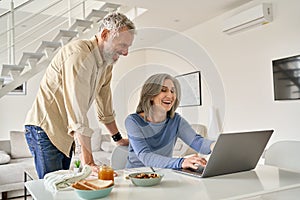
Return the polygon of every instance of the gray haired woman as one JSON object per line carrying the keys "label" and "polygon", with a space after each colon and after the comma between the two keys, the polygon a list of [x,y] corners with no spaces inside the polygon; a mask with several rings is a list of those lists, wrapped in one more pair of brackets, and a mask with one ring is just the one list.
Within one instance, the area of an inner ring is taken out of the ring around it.
{"label": "gray haired woman", "polygon": [[196,155],[186,158],[173,158],[172,155],[174,146],[178,138],[182,139],[185,143],[198,152],[204,154],[210,154],[214,145],[214,141],[206,139],[196,133],[185,119],[175,112],[180,102],[180,84],[175,78],[168,74],[155,74],[148,78],[143,85],[138,106],[137,107],[136,113],[131,114],[126,118],[125,123],[129,140],[129,154],[126,167],[130,168],[137,167],[146,167],[144,166],[163,168],[190,168],[197,169],[197,165],[205,166],[207,161],[203,158]]}

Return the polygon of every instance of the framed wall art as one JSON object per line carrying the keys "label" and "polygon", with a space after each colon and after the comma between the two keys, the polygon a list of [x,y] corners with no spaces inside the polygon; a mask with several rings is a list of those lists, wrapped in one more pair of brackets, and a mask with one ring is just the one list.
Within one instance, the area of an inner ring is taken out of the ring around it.
{"label": "framed wall art", "polygon": [[274,96],[274,100],[299,100],[300,98],[300,55],[295,55],[297,56],[293,56],[275,60],[272,61],[273,75]]}
{"label": "framed wall art", "polygon": [[176,78],[179,82],[181,87],[181,92],[180,107],[191,106],[200,106],[202,105],[201,88],[201,75],[200,71],[194,71],[196,72],[192,72],[184,74],[183,74],[176,76]]}

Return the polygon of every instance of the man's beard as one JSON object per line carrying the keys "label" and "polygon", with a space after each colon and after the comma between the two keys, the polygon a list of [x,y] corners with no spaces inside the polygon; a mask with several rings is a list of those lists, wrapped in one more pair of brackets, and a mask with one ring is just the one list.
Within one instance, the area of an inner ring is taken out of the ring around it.
{"label": "man's beard", "polygon": [[103,49],[103,58],[105,62],[109,65],[115,64],[117,60],[115,61],[113,58],[115,54],[115,52],[111,49],[111,45],[107,43],[105,43]]}

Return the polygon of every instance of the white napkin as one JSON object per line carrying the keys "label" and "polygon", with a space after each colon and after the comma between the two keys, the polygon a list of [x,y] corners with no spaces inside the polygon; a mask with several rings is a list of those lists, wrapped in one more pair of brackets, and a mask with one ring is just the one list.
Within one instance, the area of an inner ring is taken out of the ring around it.
{"label": "white napkin", "polygon": [[70,186],[77,181],[78,181],[82,180],[86,178],[92,173],[92,169],[90,166],[86,165],[85,165],[80,173],[78,173],[74,174],[74,173],[68,170],[60,170],[49,173],[44,176],[44,184],[47,189],[52,192],[56,192],[59,190],[64,190],[68,188]]}

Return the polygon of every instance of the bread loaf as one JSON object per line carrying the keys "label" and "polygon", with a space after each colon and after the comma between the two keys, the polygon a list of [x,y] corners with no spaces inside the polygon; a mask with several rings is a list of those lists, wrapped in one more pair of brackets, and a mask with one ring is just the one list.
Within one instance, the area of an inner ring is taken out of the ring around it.
{"label": "bread loaf", "polygon": [[115,184],[114,183],[112,180],[100,180],[96,179],[98,180],[83,180],[76,182],[73,185],[72,183],[72,187],[81,190],[98,190],[106,188],[111,186]]}
{"label": "bread loaf", "polygon": [[72,185],[73,188],[81,190],[96,190],[96,189],[87,185],[81,181],[77,181],[79,182],[76,182],[73,184]]}

